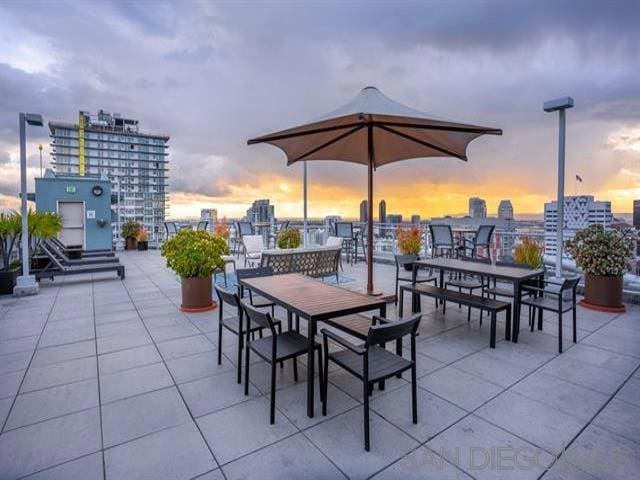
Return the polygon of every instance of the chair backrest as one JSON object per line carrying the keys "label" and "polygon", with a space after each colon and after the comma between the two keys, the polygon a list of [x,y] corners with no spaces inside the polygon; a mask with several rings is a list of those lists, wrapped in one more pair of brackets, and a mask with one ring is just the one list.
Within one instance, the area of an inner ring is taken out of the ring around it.
{"label": "chair backrest", "polygon": [[371,346],[377,345],[382,343],[389,342],[399,339],[409,334],[415,337],[422,315],[423,314],[417,313],[406,319],[378,325],[370,327],[365,344],[367,348]]}
{"label": "chair backrest", "polygon": [[219,299],[221,303],[225,303],[234,307],[239,307],[239,299],[236,293],[227,290],[219,286],[215,285],[215,289]]}
{"label": "chair backrest", "polygon": [[275,340],[276,332],[274,324],[270,314],[268,311],[262,311],[257,309],[249,303],[241,299],[240,304],[247,316],[247,332],[252,328],[257,326],[270,329],[273,337]]}
{"label": "chair backrest", "polygon": [[209,221],[199,221],[196,228],[198,230],[202,230],[206,231],[208,226]]}
{"label": "chair backrest", "polygon": [[442,247],[453,247],[453,233],[450,225],[446,225],[430,224],[429,229],[431,234],[432,244],[433,248]]}
{"label": "chair backrest", "polygon": [[489,247],[491,239],[495,226],[493,225],[480,225],[476,233],[474,242],[476,246]]}
{"label": "chair backrest", "polygon": [[342,237],[334,236],[329,236],[327,239],[325,246],[328,247],[339,247],[341,248],[343,244],[343,239]]}
{"label": "chair backrest", "polygon": [[263,266],[255,268],[237,269],[236,276],[238,280],[268,276],[273,275],[273,269],[268,266]]}
{"label": "chair backrest", "polygon": [[337,237],[348,238],[350,239],[353,238],[353,223],[349,222],[335,222],[335,234]]}
{"label": "chair backrest", "polygon": [[398,268],[408,264],[411,264],[417,261],[418,257],[417,255],[413,254],[409,254],[407,255],[395,255],[395,259],[396,267]]}
{"label": "chair backrest", "polygon": [[491,264],[491,259],[488,258],[478,257],[461,256],[457,257],[461,260],[474,263],[489,264]]}
{"label": "chair backrest", "polygon": [[236,235],[241,238],[245,236],[246,235],[253,235],[254,231],[253,226],[251,222],[239,221],[240,222],[236,222]]}
{"label": "chair backrest", "polygon": [[289,227],[290,221],[286,220],[286,221],[281,222],[278,228],[278,231],[285,229]]}
{"label": "chair backrest", "polygon": [[175,222],[164,222],[165,229],[168,237],[169,237],[176,234],[178,230]]}
{"label": "chair backrest", "polygon": [[562,283],[561,288],[562,291],[569,290],[575,290],[579,282],[580,278],[581,277],[577,276],[575,277],[569,278],[565,278]]}
{"label": "chair backrest", "polygon": [[241,237],[247,253],[261,253],[264,249],[263,237],[260,235],[245,235]]}

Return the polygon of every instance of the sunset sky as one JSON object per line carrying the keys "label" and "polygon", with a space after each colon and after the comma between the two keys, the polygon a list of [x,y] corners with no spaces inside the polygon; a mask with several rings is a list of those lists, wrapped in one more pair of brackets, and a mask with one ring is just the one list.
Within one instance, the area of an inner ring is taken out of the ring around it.
{"label": "sunset sky", "polygon": [[[495,214],[499,200],[510,198],[517,213],[542,213],[543,203],[556,197],[557,115],[544,114],[541,104],[552,97],[572,95],[576,107],[568,112],[566,193],[573,194],[575,173],[585,179],[576,192],[612,201],[614,213],[631,211],[633,199],[640,196],[640,1],[583,1],[265,2],[57,1],[39,2],[6,0],[0,3],[0,208],[16,208],[19,183],[17,112],[39,112],[48,120],[76,121],[79,110],[118,112],[139,120],[143,130],[170,134],[171,212],[172,217],[198,216],[201,207],[212,207],[228,217],[241,216],[255,198],[271,198],[279,217],[302,216],[302,165],[287,167],[283,153],[267,145],[246,146],[246,139],[309,121],[348,102],[366,85],[374,85],[396,101],[441,117],[504,129],[503,135],[483,137],[470,144],[467,163],[453,159],[417,159],[380,168],[375,177],[377,199],[386,198],[388,212],[429,216],[465,212],[470,195],[487,199],[489,214]],[[310,216],[357,216],[359,202],[366,196],[366,167],[336,162],[309,163]],[[30,178],[38,171],[38,143],[43,143],[48,164],[49,150],[48,128],[28,131]]]}

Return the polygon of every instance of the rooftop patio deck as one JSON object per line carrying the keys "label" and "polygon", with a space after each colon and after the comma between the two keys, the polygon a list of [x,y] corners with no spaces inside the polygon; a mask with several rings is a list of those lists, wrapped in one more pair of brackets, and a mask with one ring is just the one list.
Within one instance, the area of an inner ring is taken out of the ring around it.
{"label": "rooftop patio deck", "polygon": [[[630,304],[625,314],[599,313],[578,308],[578,345],[565,334],[565,353],[557,355],[557,326],[552,315],[546,314],[544,331],[529,332],[525,310],[518,344],[504,341],[504,321],[499,322],[497,348],[489,349],[489,322],[479,325],[477,312],[467,324],[466,309],[451,305],[444,316],[425,298],[418,346],[419,424],[411,424],[410,388],[405,378],[388,381],[384,391],[375,389],[371,405],[371,452],[363,451],[361,384],[342,370],[331,368],[327,416],[307,417],[304,367],[298,384],[293,381],[291,364],[278,371],[276,425],[269,425],[268,367],[256,360],[249,397],[235,381],[235,336],[224,337],[225,355],[221,367],[216,363],[217,313],[185,314],[179,311],[181,285],[156,251],[119,253],[127,271],[123,282],[111,274],[43,282],[38,297],[0,297],[0,479],[232,479],[342,478],[529,479],[636,479],[640,468],[640,306]],[[393,292],[394,267],[376,264],[376,287]],[[346,286],[363,284],[367,274],[363,264],[343,266]]]}

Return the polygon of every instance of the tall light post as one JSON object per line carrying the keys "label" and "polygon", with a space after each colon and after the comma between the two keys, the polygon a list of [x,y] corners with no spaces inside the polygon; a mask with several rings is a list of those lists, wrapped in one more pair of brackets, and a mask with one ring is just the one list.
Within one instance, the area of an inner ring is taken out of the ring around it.
{"label": "tall light post", "polygon": [[303,198],[304,196],[303,203],[303,246],[307,248],[307,231],[308,223],[307,210],[308,200],[307,196],[308,192],[307,163],[305,160],[303,163]]}
{"label": "tall light post", "polygon": [[22,255],[22,274],[17,278],[14,290],[14,295],[32,295],[38,293],[38,285],[33,275],[29,275],[29,245],[27,201],[27,177],[26,154],[26,125],[39,126],[43,126],[43,120],[41,114],[23,113],[19,113],[20,168],[21,170],[21,199],[22,233],[21,237]]}
{"label": "tall light post", "polygon": [[39,149],[40,163],[40,177],[42,177],[43,173],[42,155],[43,145],[41,144],[39,144],[38,149]]}
{"label": "tall light post", "polygon": [[556,242],[556,253],[555,278],[562,278],[562,263],[563,241],[564,217],[564,184],[565,162],[565,147],[566,125],[566,109],[574,107],[574,102],[572,98],[567,96],[548,101],[544,103],[543,108],[545,112],[553,112],[558,111],[559,115],[558,165],[557,203]]}

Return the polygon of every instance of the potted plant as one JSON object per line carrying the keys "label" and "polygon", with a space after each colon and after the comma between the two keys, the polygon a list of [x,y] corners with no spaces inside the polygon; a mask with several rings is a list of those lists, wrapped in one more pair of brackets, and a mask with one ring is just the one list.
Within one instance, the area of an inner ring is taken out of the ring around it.
{"label": "potted plant", "polygon": [[[416,225],[406,228],[399,226],[396,229],[396,235],[399,251],[404,255],[414,255],[418,256],[420,252],[422,242],[423,234],[424,233],[422,228]],[[404,265],[404,268],[408,271],[412,271],[413,265],[409,263]]]}
{"label": "potted plant", "polygon": [[137,247],[137,234],[141,227],[139,223],[134,220],[129,220],[123,224],[121,230],[121,235],[125,240],[125,250],[135,250]]}
{"label": "potted plant", "polygon": [[137,243],[137,249],[140,251],[144,251],[148,250],[148,235],[145,229],[143,227],[138,230],[136,237]]}
{"label": "potted plant", "polygon": [[532,269],[539,269],[544,268],[543,253],[543,249],[541,245],[532,238],[524,236],[522,242],[515,247],[514,254],[514,259],[515,263]]}
{"label": "potted plant", "polygon": [[225,217],[222,220],[214,224],[214,235],[222,238],[226,240],[230,239],[229,238],[229,228]]}
{"label": "potted plant", "polygon": [[301,245],[302,241],[301,235],[298,229],[292,228],[284,228],[278,233],[277,240],[277,247],[281,249],[293,249],[297,248]]}
{"label": "potted plant", "polygon": [[626,311],[622,301],[623,275],[629,268],[629,261],[633,254],[634,240],[634,232],[630,229],[615,228],[611,230],[606,230],[600,225],[592,225],[577,233],[572,239],[565,241],[565,247],[574,259],[577,266],[585,273],[585,296],[581,303],[584,307],[602,311],[619,312]]}
{"label": "potted plant", "polygon": [[20,272],[20,265],[19,261],[12,261],[12,255],[20,240],[21,224],[21,216],[14,212],[8,213],[0,212],[0,255],[2,259],[2,267],[0,270],[0,294],[12,294],[16,282],[16,278]]}
{"label": "potted plant", "polygon": [[[35,254],[38,250],[42,241],[51,239],[56,237],[63,229],[62,216],[55,212],[35,211],[29,209],[28,216],[28,229],[29,240],[28,242],[30,250],[31,268],[38,269],[42,268],[48,264],[48,258],[34,258]],[[81,250],[75,250],[80,256]],[[73,258],[72,254],[69,258]]]}
{"label": "potted plant", "polygon": [[211,276],[215,270],[224,268],[224,262],[221,256],[228,253],[228,246],[222,237],[211,235],[205,231],[181,230],[174,236],[163,243],[161,247],[161,255],[166,258],[167,266],[179,275],[181,279],[182,297],[181,310],[188,312],[200,312],[214,309],[218,305],[213,301]]}

